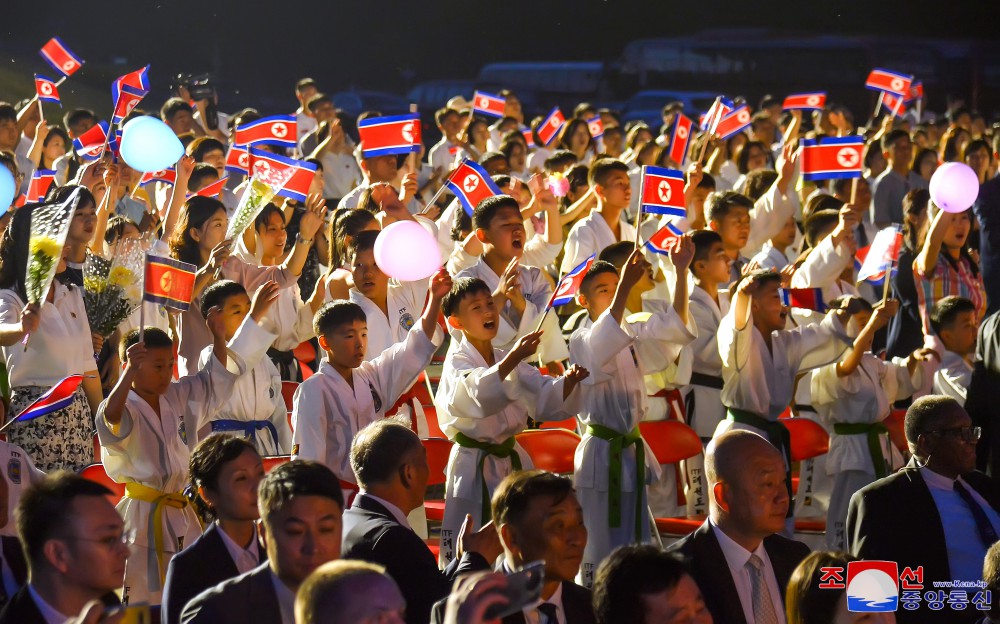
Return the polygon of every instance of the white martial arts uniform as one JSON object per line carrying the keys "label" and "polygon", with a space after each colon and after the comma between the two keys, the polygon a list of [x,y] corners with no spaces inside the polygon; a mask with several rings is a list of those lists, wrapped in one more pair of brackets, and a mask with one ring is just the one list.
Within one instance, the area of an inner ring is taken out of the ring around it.
{"label": "white martial arts uniform", "polygon": [[634,241],[636,232],[635,228],[624,220],[625,212],[623,210],[619,223],[619,235],[617,239],[601,213],[594,209],[590,214],[576,222],[571,229],[565,241],[563,258],[560,267],[560,274],[566,274],[581,263],[590,255],[598,254],[606,247],[620,241]]}
{"label": "white martial arts uniform", "polygon": [[942,359],[933,376],[933,394],[942,394],[952,397],[964,406],[966,400],[967,392],[972,376],[973,368],[965,358],[953,351],[943,350]]}
{"label": "white martial arts uniform", "polygon": [[454,557],[458,533],[466,514],[471,514],[476,528],[483,525],[484,481],[488,490],[485,501],[489,500],[502,479],[515,469],[510,458],[492,455],[480,449],[463,446],[455,439],[464,436],[478,442],[490,444],[511,444],[510,450],[518,455],[523,470],[534,467],[527,453],[512,438],[526,428],[527,418],[539,420],[561,420],[577,415],[580,392],[578,388],[564,401],[563,397],[564,379],[542,375],[536,368],[522,362],[501,381],[498,368],[507,351],[494,349],[495,364],[490,366],[472,344],[460,337],[458,348],[446,357],[435,401],[440,427],[447,437],[455,442],[448,461],[445,492],[446,505],[441,530],[440,562],[448,562]]}
{"label": "white martial arts uniform", "polygon": [[[915,385],[920,385],[921,367],[917,366],[912,379],[903,358],[895,358],[888,363],[869,353],[864,353],[857,369],[848,376],[839,377],[836,370],[838,363],[831,363],[812,372],[810,384],[813,406],[833,431],[826,462],[826,473],[834,478],[827,516],[826,542],[828,550],[847,551],[847,543],[845,529],[850,498],[857,490],[902,467],[902,458],[891,442],[887,432],[877,435],[881,457],[874,458],[869,446],[868,433],[837,433],[836,426],[843,423],[859,426],[881,423],[889,414],[893,403],[912,395]],[[876,470],[876,459],[883,464]]]}
{"label": "white martial arts uniform", "polygon": [[749,237],[746,244],[741,252],[744,256],[751,257],[757,254],[770,239],[779,234],[781,230],[799,208],[798,195],[793,191],[794,183],[789,184],[789,194],[781,195],[777,188],[777,181],[762,196],[755,201],[754,206],[750,213],[751,224]]}
{"label": "white martial arts uniform", "polygon": [[790,262],[784,251],[774,247],[771,241],[767,241],[760,252],[751,259],[751,262],[757,262],[761,269],[780,271]]}
{"label": "white martial arts uniform", "polygon": [[7,484],[6,511],[7,517],[0,520],[5,520],[5,524],[0,528],[0,536],[17,537],[17,529],[14,517],[14,511],[24,491],[32,486],[37,484],[45,477],[45,473],[36,468],[28,454],[19,446],[0,440],[0,469]]}
{"label": "white martial arts uniform", "polygon": [[[574,480],[588,530],[588,538],[579,578],[581,584],[592,587],[594,573],[599,562],[618,546],[638,541],[647,542],[651,539],[649,510],[646,497],[646,484],[660,479],[660,468],[647,444],[641,439],[622,448],[620,465],[614,466],[611,459],[612,442],[595,435],[587,427],[594,425],[624,436],[638,435],[638,424],[646,415],[648,403],[643,375],[663,370],[676,360],[681,348],[696,337],[693,328],[685,327],[673,308],[652,315],[643,323],[617,323],[608,309],[590,327],[576,329],[570,340],[571,361],[589,370],[590,376],[581,383],[583,408],[579,417],[585,433],[574,457]],[[636,444],[643,444],[645,476],[643,483],[637,483]],[[620,521],[612,528],[609,510],[614,495],[620,495]],[[620,490],[612,494],[609,472],[619,470]],[[641,535],[636,535],[636,525],[640,525]]]}

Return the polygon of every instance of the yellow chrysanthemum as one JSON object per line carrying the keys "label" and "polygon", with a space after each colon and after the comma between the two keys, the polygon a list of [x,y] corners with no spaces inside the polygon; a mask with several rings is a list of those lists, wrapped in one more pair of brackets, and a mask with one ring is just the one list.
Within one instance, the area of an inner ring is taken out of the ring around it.
{"label": "yellow chrysanthemum", "polygon": [[87,291],[98,293],[102,292],[108,287],[108,280],[97,277],[84,277],[84,286]]}
{"label": "yellow chrysanthemum", "polygon": [[109,274],[108,279],[109,284],[122,287],[128,286],[136,282],[136,275],[129,269],[123,266],[117,266],[112,268]]}
{"label": "yellow chrysanthemum", "polygon": [[44,236],[37,236],[31,238],[29,242],[29,252],[31,255],[42,254],[48,257],[53,258],[58,257],[61,251],[60,246],[56,240],[50,237]]}

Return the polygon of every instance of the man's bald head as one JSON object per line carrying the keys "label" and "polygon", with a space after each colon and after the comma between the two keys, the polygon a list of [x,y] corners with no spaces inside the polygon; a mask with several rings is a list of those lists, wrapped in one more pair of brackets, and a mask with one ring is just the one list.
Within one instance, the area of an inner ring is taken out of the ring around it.
{"label": "man's bald head", "polygon": [[385,574],[385,568],[379,565],[361,561],[347,560],[336,560],[324,564],[315,570],[303,583],[298,590],[295,603],[296,624],[362,624],[392,612],[401,616],[405,603],[394,580]]}
{"label": "man's bald head", "polygon": [[710,486],[715,483],[722,481],[728,482],[735,481],[751,458],[763,455],[773,456],[781,460],[781,454],[773,445],[760,435],[750,431],[733,429],[713,439],[707,446],[705,460],[705,466],[706,478]]}

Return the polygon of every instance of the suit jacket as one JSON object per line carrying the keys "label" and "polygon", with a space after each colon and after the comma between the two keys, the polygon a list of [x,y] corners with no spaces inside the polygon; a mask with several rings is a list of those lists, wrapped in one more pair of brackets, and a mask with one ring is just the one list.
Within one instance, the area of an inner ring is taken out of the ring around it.
{"label": "suit jacket", "polygon": [[460,559],[453,560],[442,573],[439,569],[435,558],[422,539],[410,529],[399,524],[390,511],[372,497],[361,494],[355,498],[353,504],[343,515],[342,558],[363,560],[383,565],[399,587],[407,603],[406,620],[409,624],[428,624],[433,603],[449,594],[456,575],[489,568],[489,563],[479,554],[466,552]]}
{"label": "suit jacket", "polygon": [[[714,621],[729,624],[747,624],[738,592],[723,551],[707,519],[697,530],[673,544],[668,550],[681,556],[701,590],[706,604],[712,615]],[[797,565],[810,553],[810,549],[803,543],[775,534],[763,539],[764,548],[772,565],[783,603],[788,582]]]}
{"label": "suit jacket", "polygon": [[266,561],[256,568],[235,578],[226,581],[201,593],[189,602],[182,611],[180,622],[184,624],[245,624],[249,622],[256,624],[281,624],[281,613],[276,592],[272,583],[270,567]]}
{"label": "suit jacket", "polygon": [[[593,610],[592,601],[592,591],[573,582],[563,581],[562,586],[562,602],[567,624],[595,624],[596,620]],[[442,624],[444,621],[446,598],[435,603],[431,620],[432,624]],[[522,611],[501,619],[502,624],[527,624]]]}
{"label": "suit jacket", "polygon": [[[892,475],[878,480],[855,493],[852,497],[849,506],[846,531],[850,553],[863,559],[896,561],[900,572],[906,567],[924,566],[924,590],[934,590],[933,581],[952,581],[944,530],[935,502],[915,462],[911,462],[907,467]],[[979,472],[973,472],[962,476],[995,510],[1000,510],[1000,483]],[[922,600],[921,608],[913,611],[901,609],[896,614],[899,623],[940,622],[943,614],[926,608]],[[967,609],[963,611],[948,610],[949,622],[972,622],[982,614]]]}
{"label": "suit jacket", "polygon": [[[183,609],[190,600],[202,592],[240,574],[225,544],[218,525],[213,522],[206,531],[183,550],[172,558],[168,565],[163,593],[162,610],[164,624],[178,624]],[[258,544],[259,559],[262,563],[267,559],[265,550]]]}
{"label": "suit jacket", "polygon": [[[47,624],[29,592],[26,583],[14,595],[0,613],[0,624]],[[115,607],[121,604],[115,592],[111,592],[100,599],[108,607]],[[79,614],[69,614],[74,617]]]}

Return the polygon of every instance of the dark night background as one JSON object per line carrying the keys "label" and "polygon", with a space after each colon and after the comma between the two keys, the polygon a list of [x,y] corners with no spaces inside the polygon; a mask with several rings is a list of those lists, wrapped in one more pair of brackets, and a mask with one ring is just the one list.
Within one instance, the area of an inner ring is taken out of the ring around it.
{"label": "dark night background", "polygon": [[[180,71],[211,71],[217,78],[223,111],[254,104],[266,114],[294,110],[293,83],[302,76],[314,76],[324,91],[332,93],[353,87],[403,93],[416,82],[434,78],[474,79],[481,65],[494,61],[588,60],[615,61],[628,41],[646,37],[677,37],[711,28],[765,28],[806,35],[862,35],[957,39],[997,51],[996,5],[988,2],[890,2],[879,0],[772,2],[751,1],[679,2],[659,0],[603,2],[442,0],[431,2],[316,0],[257,1],[117,0],[31,2],[8,0],[0,31],[0,99],[13,100],[29,95],[31,72],[52,73],[36,52],[51,35],[58,35],[88,63],[62,90],[66,101],[77,88],[81,99],[106,91],[112,78],[150,62],[153,92],[144,105],[156,108],[166,97],[170,77]],[[838,68],[837,55],[830,55],[827,72]],[[789,75],[789,86],[801,75]]]}

